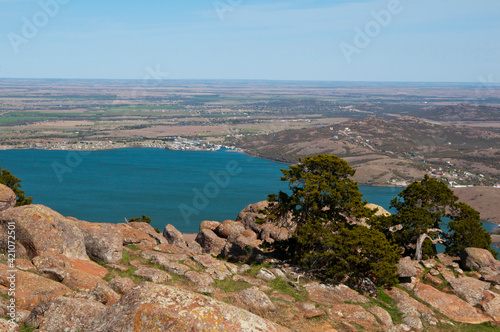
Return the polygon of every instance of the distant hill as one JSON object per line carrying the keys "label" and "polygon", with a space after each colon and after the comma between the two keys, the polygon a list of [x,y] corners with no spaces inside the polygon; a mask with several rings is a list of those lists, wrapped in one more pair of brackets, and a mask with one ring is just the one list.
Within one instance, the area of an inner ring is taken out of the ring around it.
{"label": "distant hill", "polygon": [[467,104],[459,104],[457,105],[450,105],[426,108],[413,112],[412,115],[421,118],[443,121],[500,121],[500,108],[491,106]]}
{"label": "distant hill", "polygon": [[358,169],[361,182],[380,184],[391,179],[418,178],[435,163],[435,167],[449,163],[472,172],[476,172],[496,178],[500,176],[500,135],[491,131],[463,126],[439,125],[412,117],[404,117],[388,120],[375,117],[369,117],[361,120],[353,120],[332,126],[295,130],[289,130],[263,136],[247,136],[234,143],[252,155],[282,162],[295,163],[301,157],[321,153],[332,153],[345,159]]}

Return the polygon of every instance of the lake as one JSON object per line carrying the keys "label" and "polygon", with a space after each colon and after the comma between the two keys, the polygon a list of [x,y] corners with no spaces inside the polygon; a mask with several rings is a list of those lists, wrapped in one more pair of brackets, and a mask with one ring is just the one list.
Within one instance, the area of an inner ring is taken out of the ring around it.
{"label": "lake", "polygon": [[[86,152],[37,150],[10,150],[0,151],[0,167],[7,169],[22,180],[22,189],[34,199],[33,203],[46,205],[66,216],[72,216],[86,221],[119,223],[129,218],[145,215],[151,217],[153,226],[163,230],[166,224],[172,224],[182,232],[196,234],[200,222],[204,220],[222,221],[228,219],[235,219],[244,206],[266,199],[266,195],[287,189],[287,183],[280,181],[281,169],[287,165],[228,151],[203,152],[174,151],[159,149],[133,148]],[[380,205],[389,210],[390,201],[403,189],[392,187],[359,186],[368,202]],[[485,228],[491,232],[496,225],[485,223]]]}

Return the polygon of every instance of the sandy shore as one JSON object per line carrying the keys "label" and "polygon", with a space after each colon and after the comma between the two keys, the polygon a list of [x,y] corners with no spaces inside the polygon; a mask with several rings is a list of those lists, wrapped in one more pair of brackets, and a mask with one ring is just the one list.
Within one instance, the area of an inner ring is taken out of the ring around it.
{"label": "sandy shore", "polygon": [[194,241],[197,235],[197,232],[196,234],[194,233],[183,233],[184,240],[187,242],[189,242]]}

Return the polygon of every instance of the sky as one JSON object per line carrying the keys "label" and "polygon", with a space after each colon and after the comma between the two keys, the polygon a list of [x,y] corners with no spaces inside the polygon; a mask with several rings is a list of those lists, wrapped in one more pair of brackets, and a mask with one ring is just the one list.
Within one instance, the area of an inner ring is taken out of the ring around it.
{"label": "sky", "polygon": [[496,0],[376,0],[302,0],[290,1],[236,0],[19,0],[0,0],[0,77],[12,78],[183,79],[225,79],[437,82],[500,82],[500,1]]}

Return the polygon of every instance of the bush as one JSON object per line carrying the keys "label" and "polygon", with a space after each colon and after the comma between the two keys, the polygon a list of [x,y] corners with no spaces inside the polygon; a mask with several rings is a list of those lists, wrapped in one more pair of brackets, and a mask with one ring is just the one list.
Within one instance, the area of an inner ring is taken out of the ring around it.
{"label": "bush", "polygon": [[22,187],[20,183],[22,181],[13,175],[7,170],[0,168],[0,184],[6,185],[13,190],[17,197],[17,201],[16,206],[30,205],[33,199],[32,197],[26,198],[24,190],[19,189]]}

